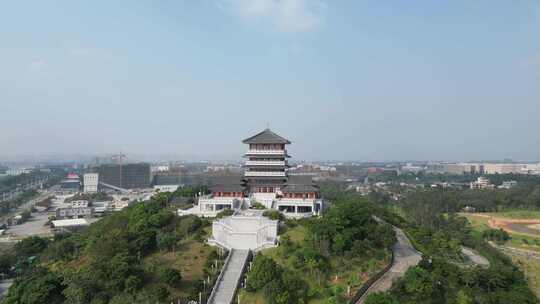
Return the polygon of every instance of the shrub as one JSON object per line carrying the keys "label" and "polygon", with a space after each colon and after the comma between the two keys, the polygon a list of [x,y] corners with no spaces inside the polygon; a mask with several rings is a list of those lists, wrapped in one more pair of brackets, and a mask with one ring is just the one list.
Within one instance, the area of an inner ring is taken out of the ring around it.
{"label": "shrub", "polygon": [[168,268],[161,268],[159,272],[160,279],[167,284],[172,287],[177,286],[181,281],[182,277],[179,271],[174,269]]}
{"label": "shrub", "polygon": [[390,295],[386,293],[373,293],[369,295],[368,295],[365,301],[365,304],[397,304],[398,302]]}
{"label": "shrub", "polygon": [[171,250],[174,246],[176,242],[176,237],[174,233],[170,232],[162,231],[164,232],[158,232],[156,236],[157,247],[161,250]]}
{"label": "shrub", "polygon": [[263,216],[270,218],[272,220],[284,220],[284,215],[280,212],[277,210],[268,210],[263,213]]}
{"label": "shrub", "polygon": [[230,216],[234,214],[234,210],[230,209],[224,209],[224,210],[218,213],[216,217],[217,218],[219,219],[225,217]]}
{"label": "shrub", "polygon": [[169,292],[167,288],[164,284],[159,284],[151,290],[152,295],[151,296],[155,299],[162,302],[166,300],[169,295]]}
{"label": "shrub", "polygon": [[509,240],[510,238],[509,234],[507,232],[502,229],[488,229],[482,233],[483,238],[487,240],[494,241],[497,243],[503,243]]}
{"label": "shrub", "polygon": [[251,208],[253,209],[262,210],[267,209],[264,205],[258,202],[254,202],[251,204]]}

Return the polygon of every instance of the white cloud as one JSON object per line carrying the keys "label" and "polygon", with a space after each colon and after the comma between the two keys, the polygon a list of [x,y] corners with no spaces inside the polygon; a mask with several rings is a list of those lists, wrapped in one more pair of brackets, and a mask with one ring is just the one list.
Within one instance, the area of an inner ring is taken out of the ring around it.
{"label": "white cloud", "polygon": [[270,23],[279,30],[286,32],[308,32],[319,28],[324,23],[325,7],[325,3],[321,0],[217,0],[220,7],[232,12],[245,19],[252,20],[261,20]]}

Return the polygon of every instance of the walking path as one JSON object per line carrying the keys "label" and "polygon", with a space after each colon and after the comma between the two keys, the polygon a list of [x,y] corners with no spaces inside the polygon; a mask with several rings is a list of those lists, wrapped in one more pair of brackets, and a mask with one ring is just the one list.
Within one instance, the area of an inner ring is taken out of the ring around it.
{"label": "walking path", "polygon": [[540,252],[534,251],[518,248],[510,247],[502,245],[498,245],[490,241],[489,244],[493,247],[507,254],[512,255],[517,255],[522,256],[528,258],[540,260]]}
{"label": "walking path", "polygon": [[405,274],[406,270],[413,266],[415,266],[421,261],[421,253],[415,250],[410,241],[403,231],[397,227],[393,227],[396,235],[397,241],[393,247],[394,259],[392,267],[378,280],[370,287],[358,301],[357,304],[363,304],[367,296],[372,293],[379,292],[383,292],[389,290],[395,280],[401,277]]}
{"label": "walking path", "polygon": [[469,260],[469,261],[475,265],[483,267],[489,267],[490,263],[486,258],[480,255],[470,248],[464,247],[462,246],[461,250],[462,254],[466,256]]}
{"label": "walking path", "polygon": [[9,280],[0,281],[0,300],[6,295],[9,288],[13,283],[13,280],[11,279],[7,279]]}
{"label": "walking path", "polygon": [[216,290],[214,295],[209,300],[208,304],[231,304],[237,287],[242,274],[242,271],[247,260],[249,255],[249,250],[240,250],[232,249],[230,253],[231,255],[225,269],[223,270],[223,274],[220,280],[217,284]]}

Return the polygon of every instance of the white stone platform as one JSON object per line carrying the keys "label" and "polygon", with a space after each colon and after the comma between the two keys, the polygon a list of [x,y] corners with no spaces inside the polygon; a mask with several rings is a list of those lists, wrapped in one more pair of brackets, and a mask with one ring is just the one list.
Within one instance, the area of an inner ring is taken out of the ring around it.
{"label": "white stone platform", "polygon": [[262,216],[262,211],[256,210],[246,210],[238,213],[232,216],[221,219],[213,223],[212,237],[208,242],[211,244],[216,245],[230,249],[258,250],[277,246],[278,220],[270,220],[269,218]]}

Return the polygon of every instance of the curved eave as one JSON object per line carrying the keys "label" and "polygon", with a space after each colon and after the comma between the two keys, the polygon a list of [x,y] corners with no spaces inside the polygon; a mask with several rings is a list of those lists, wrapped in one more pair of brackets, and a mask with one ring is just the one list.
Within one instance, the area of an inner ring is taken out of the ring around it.
{"label": "curved eave", "polygon": [[247,165],[246,164],[242,165],[243,168],[247,168],[264,169],[285,169],[290,168],[290,165]]}
{"label": "curved eave", "polygon": [[244,178],[249,184],[249,180],[287,180],[287,177],[278,177],[260,176],[244,176]]}
{"label": "curved eave", "polygon": [[265,154],[263,155],[259,154],[255,154],[245,153],[243,157],[245,158],[248,157],[268,158],[270,157],[291,158],[291,156],[287,154]]}

